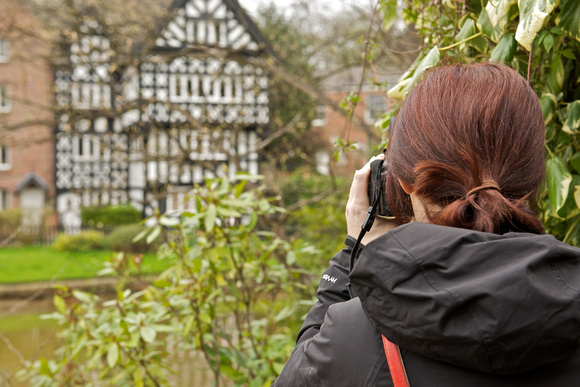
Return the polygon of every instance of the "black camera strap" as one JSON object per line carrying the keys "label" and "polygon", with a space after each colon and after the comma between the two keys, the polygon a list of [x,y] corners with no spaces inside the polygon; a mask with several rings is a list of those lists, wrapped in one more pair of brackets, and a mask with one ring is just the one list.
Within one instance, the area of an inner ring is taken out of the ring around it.
{"label": "black camera strap", "polygon": [[[379,203],[379,197],[377,196],[372,204],[368,209],[366,218],[362,226],[361,225],[361,230],[354,246],[351,252],[349,266],[349,276],[353,269],[355,261],[357,258],[361,242],[364,236],[371,228],[374,222],[375,218],[376,211]],[[351,299],[355,297],[352,291],[350,280],[346,286]]]}

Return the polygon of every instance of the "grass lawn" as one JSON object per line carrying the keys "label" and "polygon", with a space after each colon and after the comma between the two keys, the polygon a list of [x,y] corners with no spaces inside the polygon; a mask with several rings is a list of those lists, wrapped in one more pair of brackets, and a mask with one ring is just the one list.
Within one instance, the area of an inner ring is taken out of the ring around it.
{"label": "grass lawn", "polygon": [[[103,263],[115,253],[110,251],[70,252],[60,252],[49,246],[27,246],[23,247],[10,247],[0,248],[0,283],[11,283],[41,281],[45,281],[53,279],[69,279],[97,277],[97,272],[104,268]],[[171,264],[166,260],[158,260],[154,254],[145,254],[143,261],[143,273],[157,273],[162,271]]]}

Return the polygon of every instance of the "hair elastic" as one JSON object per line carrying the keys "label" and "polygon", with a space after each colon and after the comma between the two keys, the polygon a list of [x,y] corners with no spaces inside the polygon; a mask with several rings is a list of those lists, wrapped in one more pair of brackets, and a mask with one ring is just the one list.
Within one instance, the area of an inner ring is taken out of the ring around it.
{"label": "hair elastic", "polygon": [[495,182],[491,181],[484,181],[481,185],[471,190],[465,195],[465,199],[468,199],[476,194],[481,191],[491,189],[496,190],[501,193],[501,190],[499,186]]}

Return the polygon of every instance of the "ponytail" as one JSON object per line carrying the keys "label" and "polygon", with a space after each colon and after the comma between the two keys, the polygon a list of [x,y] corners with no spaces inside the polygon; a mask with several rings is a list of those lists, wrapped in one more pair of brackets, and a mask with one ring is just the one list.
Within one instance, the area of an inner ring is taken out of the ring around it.
{"label": "ponytail", "polygon": [[[443,191],[456,193],[443,199],[448,204],[436,214],[426,211],[431,223],[492,233],[501,234],[511,231],[541,234],[544,232],[541,222],[526,203],[527,197],[516,199],[508,199],[502,192],[500,185],[493,180],[486,180],[479,183],[470,182],[472,187],[463,186],[460,176],[463,174],[457,169],[450,168],[440,163],[428,162],[422,162],[416,169],[417,179],[414,188],[416,193],[430,203],[442,201],[438,194]],[[445,180],[441,180],[441,176],[446,176]]]}

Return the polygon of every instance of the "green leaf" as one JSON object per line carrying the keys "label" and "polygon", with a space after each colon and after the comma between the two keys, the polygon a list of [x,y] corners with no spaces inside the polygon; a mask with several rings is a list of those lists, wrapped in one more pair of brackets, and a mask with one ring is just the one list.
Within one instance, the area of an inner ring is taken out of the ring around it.
{"label": "green leaf", "polygon": [[554,157],[547,160],[547,166],[546,164],[548,195],[550,208],[553,214],[556,215],[558,210],[563,207],[564,204],[568,195],[570,185],[572,180],[572,176],[565,164],[559,157]]}
{"label": "green leaf", "polygon": [[511,62],[513,59],[516,51],[517,45],[514,33],[510,32],[503,36],[491,53],[491,61],[501,61],[507,63]]}
{"label": "green leaf", "polygon": [[553,94],[558,95],[562,90],[564,82],[565,69],[564,65],[560,56],[558,55],[552,62],[551,66],[551,70],[547,80]]}
{"label": "green leaf", "polygon": [[107,352],[107,363],[109,367],[109,368],[113,368],[117,363],[119,358],[119,349],[117,343],[114,342],[109,345]]}
{"label": "green leaf", "polygon": [[91,295],[85,292],[84,292],[77,290],[73,290],[72,293],[75,298],[82,302],[87,303],[91,302]]}
{"label": "green leaf", "polygon": [[[464,23],[459,33],[455,36],[455,41],[458,42],[465,40],[471,37],[477,33],[479,33],[475,25],[475,21],[471,18],[467,18]],[[460,49],[468,45],[474,48],[480,52],[486,52],[488,45],[488,40],[480,36],[477,37],[473,38],[466,42],[460,45]]]}
{"label": "green leaf", "polygon": [[575,55],[571,49],[566,49],[562,51],[562,55],[567,58],[569,59],[576,60],[576,56]]}
{"label": "green leaf", "polygon": [[286,256],[286,262],[288,265],[292,265],[295,263],[296,259],[296,253],[293,251],[289,251]]}
{"label": "green leaf", "polygon": [[387,93],[389,97],[394,98],[400,98],[410,91],[414,86],[422,77],[425,71],[430,68],[434,66],[439,62],[440,58],[440,52],[437,46],[435,46],[424,56],[418,64],[414,72],[412,77],[404,80],[395,86]]}
{"label": "green leaf", "polygon": [[580,187],[579,185],[575,185],[577,186],[574,186],[574,199],[577,207],[580,208]]}
{"label": "green leaf", "polygon": [[183,334],[184,337],[187,337],[191,331],[195,320],[193,315],[192,315],[188,317],[184,325]]}
{"label": "green leaf", "polygon": [[217,207],[217,214],[221,215],[219,216],[230,217],[241,217],[242,214],[239,212],[233,209],[225,207]]}
{"label": "green leaf", "polygon": [[566,110],[566,118],[564,124],[562,128],[566,133],[571,134],[575,134],[580,127],[580,100],[577,100],[569,104]]}
{"label": "green leaf", "polygon": [[387,93],[388,97],[401,99],[404,95],[404,90],[406,90],[411,81],[410,77],[401,81],[393,87],[389,89]]}
{"label": "green leaf", "polygon": [[570,159],[569,162],[570,164],[574,169],[577,173],[580,173],[580,152],[576,152]]}
{"label": "green leaf", "polygon": [[519,0],[520,20],[516,32],[516,40],[525,48],[529,51],[531,50],[531,44],[542,27],[546,18],[554,9],[558,4],[559,0]]}
{"label": "green leaf", "polygon": [[251,212],[250,215],[250,221],[247,227],[249,231],[250,230],[253,230],[257,223],[258,217],[256,213],[255,212]]}
{"label": "green leaf", "polygon": [[557,106],[558,102],[556,98],[553,94],[549,93],[544,93],[540,99],[540,104],[541,106],[545,124],[547,125],[552,119]]}
{"label": "green leaf", "polygon": [[457,42],[462,41],[468,38],[476,33],[475,21],[471,18],[467,18],[458,34],[456,35],[455,40]]}
{"label": "green leaf", "polygon": [[160,234],[162,230],[162,227],[160,226],[156,226],[151,233],[147,236],[146,241],[149,244],[151,244]]}
{"label": "green leaf", "polygon": [[580,41],[580,1],[576,0],[562,0],[560,3],[560,12],[556,19],[556,24],[572,37]]}
{"label": "green leaf", "polygon": [[173,227],[178,226],[180,222],[179,219],[180,218],[175,217],[165,216],[161,216],[159,219],[159,223],[164,226],[169,227]]}
{"label": "green leaf", "polygon": [[516,0],[494,0],[488,2],[485,9],[489,18],[490,23],[501,35],[505,32],[509,21],[508,18],[509,11],[512,5],[516,4]]}
{"label": "green leaf", "polygon": [[476,24],[481,32],[494,42],[497,43],[502,35],[499,30],[495,28],[491,21],[486,8],[481,12]]}
{"label": "green leaf", "polygon": [[554,39],[552,35],[551,34],[547,34],[544,38],[542,43],[543,43],[544,47],[548,53],[549,52],[550,52],[554,42]]}
{"label": "green leaf", "polygon": [[227,364],[222,364],[219,371],[229,378],[235,381],[235,380],[242,379],[245,375],[239,371],[234,369],[231,365]]}
{"label": "green leaf", "polygon": [[574,216],[578,214],[578,207],[575,200],[575,187],[580,185],[580,175],[572,174],[572,179],[567,197],[565,202],[563,206],[557,211],[557,216],[562,219],[567,219]]}
{"label": "green leaf", "polygon": [[40,373],[43,375],[52,376],[52,372],[48,363],[46,359],[41,359],[40,362]]}
{"label": "green leaf", "polygon": [[246,180],[243,180],[235,186],[235,197],[238,198],[242,194],[244,189],[247,182]]}
{"label": "green leaf", "polygon": [[217,214],[217,210],[216,206],[213,203],[208,206],[205,215],[204,223],[206,232],[210,232],[214,229]]}
{"label": "green leaf", "polygon": [[398,19],[397,1],[381,1],[379,4],[379,10],[383,15],[383,29],[388,30]]}
{"label": "green leaf", "polygon": [[144,387],[143,374],[141,367],[139,366],[137,366],[134,371],[132,375],[133,377],[133,382],[135,387]]}
{"label": "green leaf", "polygon": [[153,328],[144,326],[146,327],[140,327],[140,334],[143,340],[148,343],[152,343],[155,339],[156,335],[156,331]]}
{"label": "green leaf", "polygon": [[134,243],[138,242],[140,240],[145,237],[149,230],[147,229],[146,229],[142,231],[133,238],[132,241]]}
{"label": "green leaf", "polygon": [[53,300],[53,302],[58,311],[62,314],[65,314],[66,312],[66,303],[63,298],[57,295],[54,295]]}

